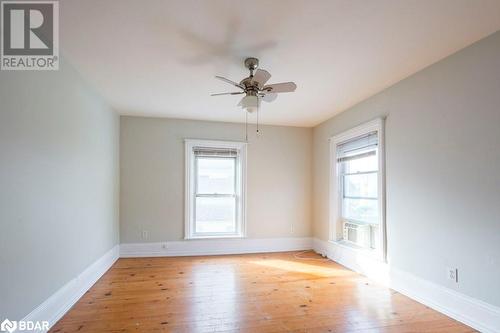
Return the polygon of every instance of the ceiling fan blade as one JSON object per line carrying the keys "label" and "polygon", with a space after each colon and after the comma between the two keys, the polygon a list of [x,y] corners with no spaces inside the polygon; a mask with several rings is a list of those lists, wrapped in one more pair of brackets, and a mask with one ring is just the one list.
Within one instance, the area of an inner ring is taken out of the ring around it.
{"label": "ceiling fan blade", "polygon": [[244,90],[245,89],[242,85],[238,83],[228,79],[221,76],[215,76],[215,78],[216,78],[230,84],[240,88]]}
{"label": "ceiling fan blade", "polygon": [[263,87],[262,90],[268,93],[280,93],[291,92],[295,91],[297,87],[295,83],[293,82],[283,82],[285,83],[280,83],[268,85]]}
{"label": "ceiling fan blade", "polygon": [[243,92],[228,92],[226,93],[217,93],[211,94],[211,96],[215,96],[228,95],[236,95],[245,93]]}
{"label": "ceiling fan blade", "polygon": [[262,96],[262,100],[266,102],[270,102],[274,101],[277,97],[278,96],[277,93],[270,93],[266,94]]}
{"label": "ceiling fan blade", "polygon": [[271,74],[265,70],[261,69],[257,69],[254,74],[253,79],[253,81],[258,82],[258,87],[261,88],[262,88],[267,81],[271,78]]}

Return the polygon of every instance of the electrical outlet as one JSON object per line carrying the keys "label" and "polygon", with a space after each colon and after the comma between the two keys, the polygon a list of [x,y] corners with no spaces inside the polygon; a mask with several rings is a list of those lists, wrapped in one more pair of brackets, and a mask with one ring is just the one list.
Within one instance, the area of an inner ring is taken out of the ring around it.
{"label": "electrical outlet", "polygon": [[292,223],[290,226],[290,233],[293,234],[294,234],[294,226]]}
{"label": "electrical outlet", "polygon": [[447,275],[448,279],[456,283],[458,283],[458,269],[456,268],[448,268],[447,271]]}
{"label": "electrical outlet", "polygon": [[143,230],[142,233],[142,239],[148,239],[149,237],[149,232],[147,230]]}

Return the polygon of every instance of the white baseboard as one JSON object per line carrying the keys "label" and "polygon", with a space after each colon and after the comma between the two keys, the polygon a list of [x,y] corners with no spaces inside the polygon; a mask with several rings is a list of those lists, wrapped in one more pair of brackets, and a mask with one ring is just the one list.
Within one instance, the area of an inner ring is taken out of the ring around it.
{"label": "white baseboard", "polygon": [[195,240],[173,241],[154,243],[125,243],[120,245],[120,257],[147,257],[170,256],[216,255],[271,252],[276,252],[312,249],[312,238],[307,237],[301,238],[278,238],[256,239],[243,238],[227,239],[213,239]]}
{"label": "white baseboard", "polygon": [[[51,328],[95,283],[115,262],[119,257],[119,245],[117,245],[88,267],[80,274],[57,291],[25,317],[21,321],[48,321]],[[39,332],[46,332],[44,331],[36,331]]]}
{"label": "white baseboard", "polygon": [[500,308],[423,279],[407,272],[400,270],[373,258],[362,254],[348,247],[335,243],[321,240],[314,238],[313,247],[315,251],[322,254],[346,267],[369,277],[411,298],[448,316],[484,333],[500,333]]}

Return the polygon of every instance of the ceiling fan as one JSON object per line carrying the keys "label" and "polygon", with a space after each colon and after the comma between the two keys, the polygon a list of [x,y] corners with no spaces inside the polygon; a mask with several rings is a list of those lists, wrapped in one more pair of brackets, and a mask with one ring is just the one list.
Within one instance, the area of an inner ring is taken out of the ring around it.
{"label": "ceiling fan", "polygon": [[258,69],[259,61],[257,58],[250,57],[252,58],[246,58],[244,62],[245,67],[250,71],[250,75],[242,80],[238,83],[221,76],[215,76],[216,78],[232,85],[242,90],[242,91],[222,93],[211,94],[211,96],[232,95],[246,94],[239,103],[238,105],[249,112],[257,111],[260,105],[260,101],[271,102],[277,98],[278,93],[294,92],[296,89],[296,84],[293,82],[286,82],[266,85],[266,82],[271,78],[271,74],[265,70],[261,69]]}

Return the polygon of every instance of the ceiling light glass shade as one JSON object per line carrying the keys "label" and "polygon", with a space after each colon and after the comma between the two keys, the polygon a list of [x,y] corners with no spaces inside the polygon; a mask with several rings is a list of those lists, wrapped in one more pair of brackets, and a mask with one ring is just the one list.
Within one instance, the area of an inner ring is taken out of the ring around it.
{"label": "ceiling light glass shade", "polygon": [[252,112],[257,111],[257,110],[259,106],[260,102],[259,98],[256,96],[245,96],[241,101],[240,103],[241,107],[245,109],[249,112]]}

